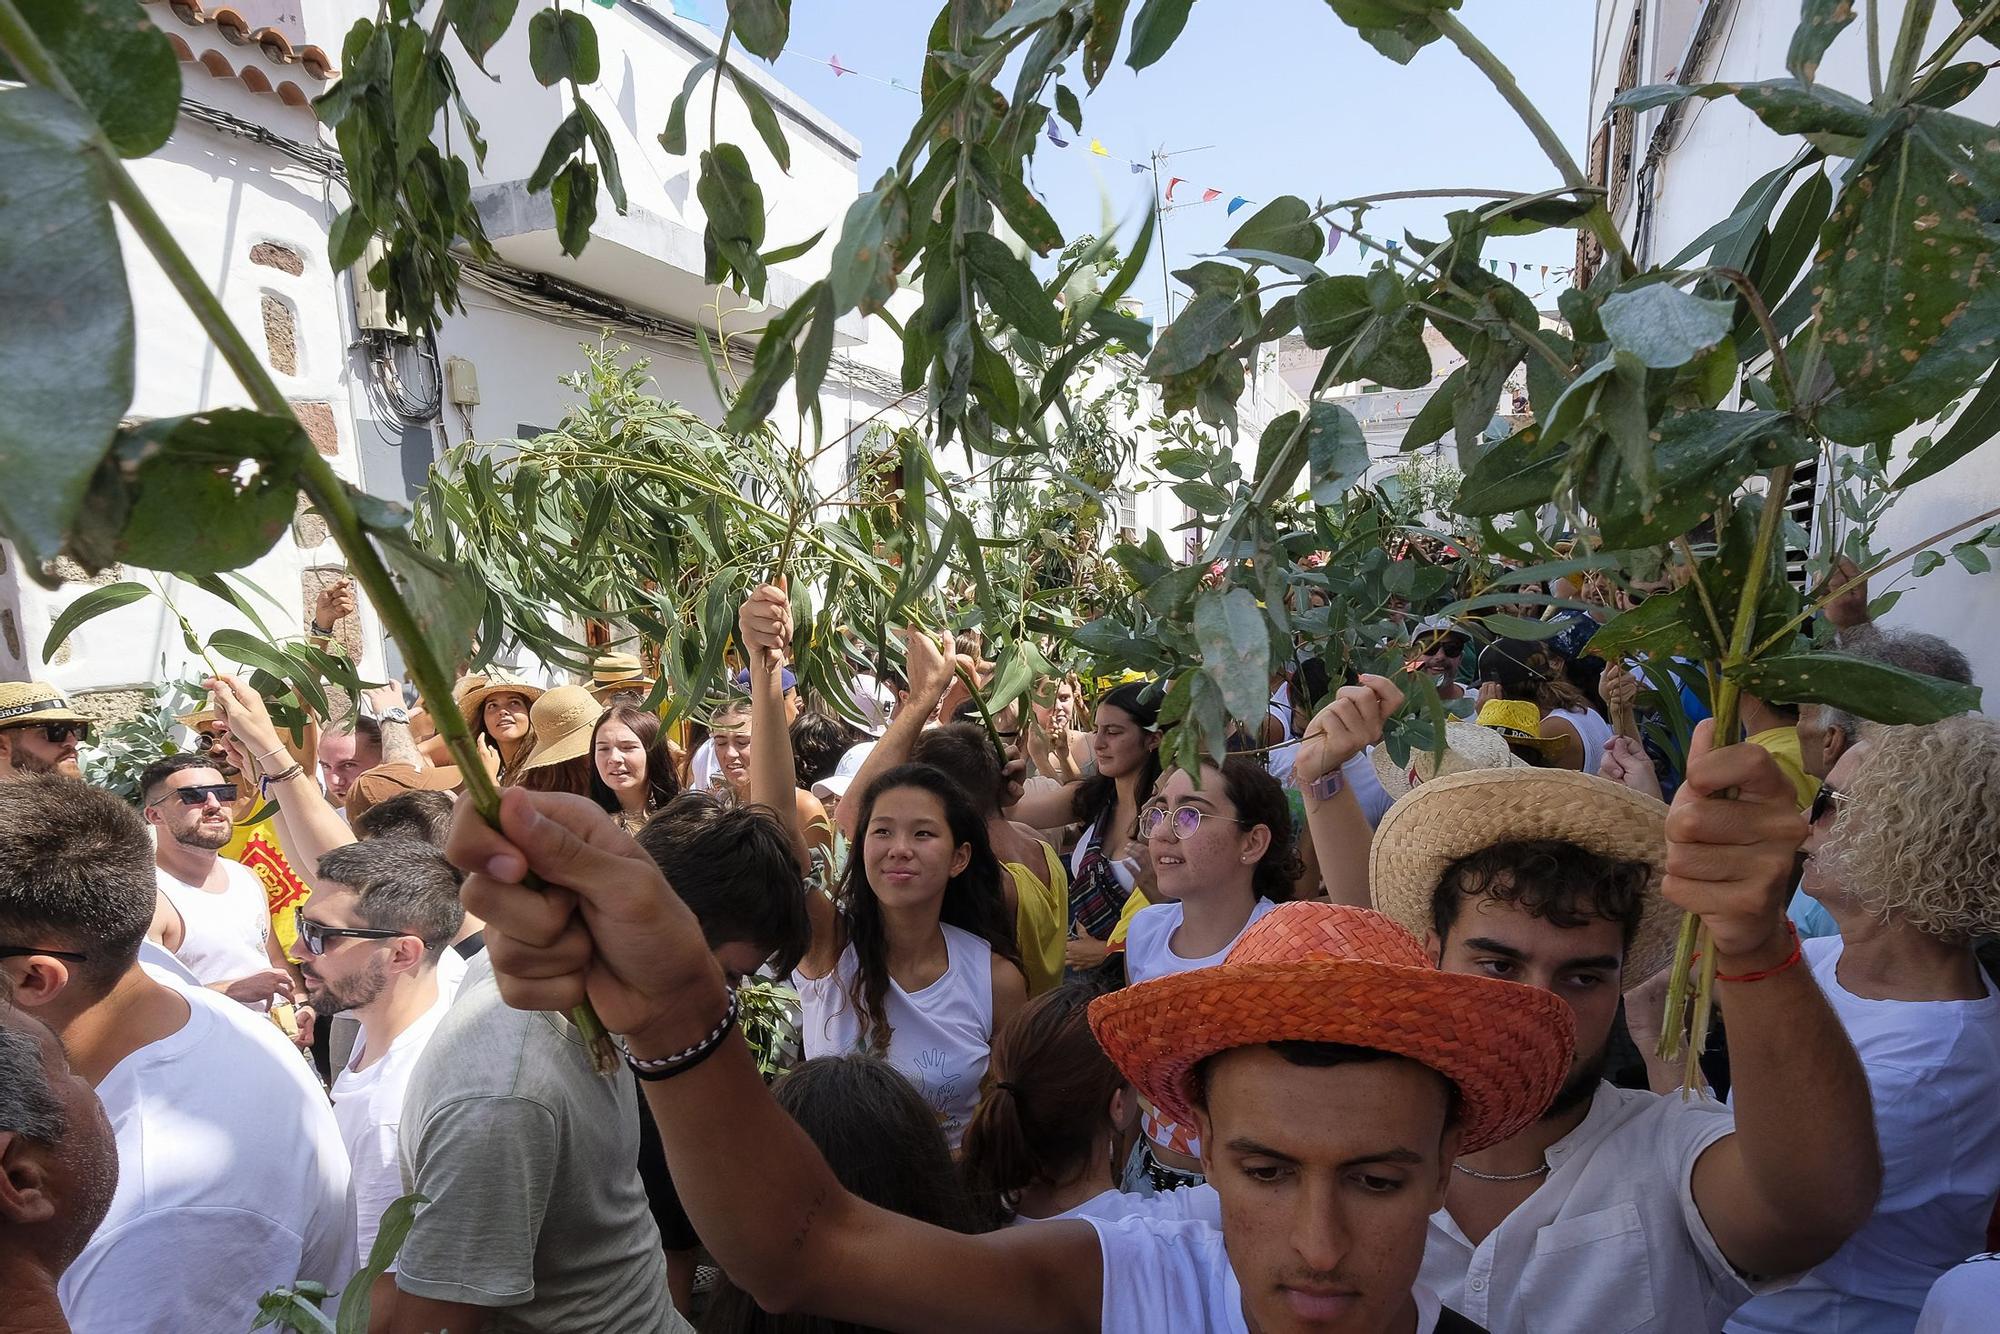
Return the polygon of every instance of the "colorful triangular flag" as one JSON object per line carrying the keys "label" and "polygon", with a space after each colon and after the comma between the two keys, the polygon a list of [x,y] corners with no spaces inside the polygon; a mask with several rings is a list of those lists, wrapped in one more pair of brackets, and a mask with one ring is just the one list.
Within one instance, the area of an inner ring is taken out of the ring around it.
{"label": "colorful triangular flag", "polygon": [[1057,147],[1065,147],[1069,146],[1070,141],[1061,137],[1057,129],[1057,123],[1052,117],[1047,124],[1046,131],[1048,137]]}
{"label": "colorful triangular flag", "polygon": [[1173,199],[1173,193],[1174,189],[1178,184],[1183,183],[1184,178],[1176,177],[1171,177],[1168,184],[1165,194],[1165,198],[1170,203]]}
{"label": "colorful triangular flag", "polygon": [[[706,20],[693,0],[672,0],[672,11],[675,16],[691,20],[698,23],[706,23]],[[604,0],[598,1],[603,4]]]}
{"label": "colorful triangular flag", "polygon": [[1549,266],[1543,264],[1540,268],[1540,276],[1544,283],[1548,280]]}
{"label": "colorful triangular flag", "polygon": [[1137,161],[1133,161],[1129,163],[1130,169],[1133,174],[1144,174],[1148,169],[1147,165]]}
{"label": "colorful triangular flag", "polygon": [[1236,196],[1232,198],[1227,206],[1227,213],[1232,214],[1249,201],[1245,198],[1241,196]]}
{"label": "colorful triangular flag", "polygon": [[1341,228],[1336,225],[1329,223],[1328,228],[1329,239],[1328,244],[1328,253],[1331,254],[1339,245],[1345,234]]}
{"label": "colorful triangular flag", "polygon": [[1202,196],[1202,203],[1211,202],[1221,196],[1221,190],[1210,188],[1204,190]]}
{"label": "colorful triangular flag", "polygon": [[1111,156],[1098,139],[1093,138],[1090,143],[1089,150],[1092,154],[1100,156]]}
{"label": "colorful triangular flag", "polygon": [[1519,266],[1518,262],[1510,262],[1510,277],[1514,279],[1518,279],[1519,271]]}
{"label": "colorful triangular flag", "polygon": [[836,53],[830,57],[828,64],[836,78],[853,72],[842,66]]}

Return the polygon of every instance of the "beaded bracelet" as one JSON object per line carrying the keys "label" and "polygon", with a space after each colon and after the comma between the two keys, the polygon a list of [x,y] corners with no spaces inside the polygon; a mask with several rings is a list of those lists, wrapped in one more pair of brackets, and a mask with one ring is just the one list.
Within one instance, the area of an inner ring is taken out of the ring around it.
{"label": "beaded bracelet", "polygon": [[732,988],[724,1015],[715,1028],[700,1041],[680,1052],[661,1058],[642,1058],[632,1055],[623,1037],[617,1039],[617,1044],[636,1077],[649,1082],[662,1081],[687,1072],[702,1063],[719,1048],[738,1020],[738,997]]}

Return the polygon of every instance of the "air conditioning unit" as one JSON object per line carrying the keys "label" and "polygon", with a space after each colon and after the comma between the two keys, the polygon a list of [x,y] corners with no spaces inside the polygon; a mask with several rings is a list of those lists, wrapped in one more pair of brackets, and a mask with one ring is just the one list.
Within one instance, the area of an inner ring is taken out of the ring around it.
{"label": "air conditioning unit", "polygon": [[379,238],[371,238],[362,256],[352,267],[350,271],[356,314],[356,330],[362,334],[388,334],[403,338],[411,337],[408,326],[390,315],[385,291],[374,283],[369,275],[386,252]]}

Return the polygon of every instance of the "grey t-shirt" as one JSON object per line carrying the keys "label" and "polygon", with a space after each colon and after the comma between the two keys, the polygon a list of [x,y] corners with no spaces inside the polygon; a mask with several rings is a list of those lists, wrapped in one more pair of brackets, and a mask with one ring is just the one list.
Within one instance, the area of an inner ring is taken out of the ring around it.
{"label": "grey t-shirt", "polygon": [[609,1077],[595,1073],[575,1028],[560,1016],[512,1009],[500,997],[489,961],[475,958],[452,1005],[410,1078],[403,1112],[401,1149],[405,1187],[428,1197],[397,1260],[398,1288],[429,1299],[495,1308],[486,1326],[489,1334],[598,1334],[673,1334],[692,1330],[670,1305],[662,1247],[637,1170],[639,1109],[628,1070]]}

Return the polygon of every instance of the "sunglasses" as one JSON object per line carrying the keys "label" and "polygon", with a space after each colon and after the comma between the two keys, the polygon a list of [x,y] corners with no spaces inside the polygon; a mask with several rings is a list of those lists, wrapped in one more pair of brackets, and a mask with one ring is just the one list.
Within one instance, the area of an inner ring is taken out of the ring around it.
{"label": "sunglasses", "polygon": [[1160,807],[1152,807],[1142,811],[1139,821],[1139,833],[1141,838],[1150,840],[1164,825],[1170,824],[1176,840],[1187,840],[1194,836],[1204,818],[1243,824],[1242,818],[1225,816],[1212,812],[1206,812],[1194,806],[1183,805],[1170,811]]}
{"label": "sunglasses", "polygon": [[88,958],[86,954],[78,952],[25,946],[0,945],[0,959],[37,956],[53,958],[74,963],[86,962]]}
{"label": "sunglasses", "polygon": [[358,928],[339,928],[312,921],[304,916],[303,908],[294,908],[294,919],[298,940],[310,955],[318,956],[326,954],[328,940],[341,937],[362,939],[385,940],[396,939],[408,933],[385,930]]}
{"label": "sunglasses", "polygon": [[[218,804],[229,805],[238,799],[238,786],[232,782],[212,785],[199,785],[180,788],[168,795],[177,796],[184,805],[192,807],[203,805],[210,796],[214,797]],[[156,805],[167,799],[164,795],[151,804]]]}
{"label": "sunglasses", "polygon": [[1852,800],[1849,795],[1838,791],[1829,785],[1823,784],[1813,800],[1809,810],[1809,823],[1816,825],[1838,805]]}
{"label": "sunglasses", "polygon": [[49,744],[62,745],[74,740],[80,741],[88,739],[89,724],[76,722],[59,722],[40,724],[25,724],[7,730],[28,731],[38,731]]}

